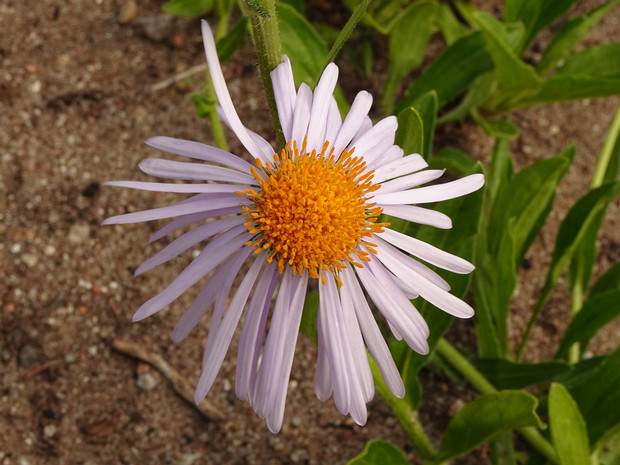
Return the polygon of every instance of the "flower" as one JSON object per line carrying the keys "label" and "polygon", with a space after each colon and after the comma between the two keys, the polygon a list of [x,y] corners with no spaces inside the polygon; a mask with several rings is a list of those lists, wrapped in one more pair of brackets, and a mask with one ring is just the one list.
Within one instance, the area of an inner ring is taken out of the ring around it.
{"label": "flower", "polygon": [[[342,121],[333,94],[339,70],[334,63],[327,66],[314,91],[303,83],[296,92],[290,63],[287,57],[271,74],[279,118],[287,144],[278,154],[268,142],[242,125],[228,92],[209,25],[201,22],[206,56],[222,118],[255,160],[255,165],[220,149],[195,142],[162,137],[151,138],[146,143],[155,148],[209,163],[187,163],[154,158],[141,161],[140,169],[151,176],[202,183],[162,183],[118,181],[107,184],[134,189],[196,194],[177,204],[108,218],[103,224],[120,224],[175,218],[151,237],[151,242],[196,222],[203,222],[170,243],[136,270],[136,276],[165,262],[205,240],[212,238],[187,268],[178,275],[166,289],[139,307],[132,320],[139,321],[161,310],[209,273],[213,273],[174,329],[173,341],[182,341],[213,305],[213,314],[194,400],[201,402],[212,386],[246,306],[238,351],[235,388],[238,398],[248,400],[273,433],[281,429],[288,383],[309,279],[316,279],[319,291],[318,344],[315,391],[322,402],[333,394],[336,408],[363,426],[367,418],[366,404],[374,396],[374,385],[365,348],[376,360],[387,386],[397,397],[404,397],[404,385],[366,299],[364,289],[384,317],[394,335],[420,354],[428,353],[428,327],[409,299],[420,296],[453,316],[472,317],[472,307],[449,293],[449,286],[439,275],[409,255],[456,273],[470,273],[474,267],[469,262],[389,228],[389,224],[377,222],[380,213],[440,228],[451,228],[451,220],[441,213],[414,205],[441,201],[471,193],[484,185],[483,175],[477,174],[439,185],[418,187],[442,176],[443,170],[430,170],[420,154],[407,155],[395,144],[396,117],[390,116],[373,125],[368,115],[372,100],[370,93],[362,91],[356,97],[346,118]],[[226,306],[234,280],[244,263],[249,261],[249,269]],[[272,313],[269,307],[279,286]]]}

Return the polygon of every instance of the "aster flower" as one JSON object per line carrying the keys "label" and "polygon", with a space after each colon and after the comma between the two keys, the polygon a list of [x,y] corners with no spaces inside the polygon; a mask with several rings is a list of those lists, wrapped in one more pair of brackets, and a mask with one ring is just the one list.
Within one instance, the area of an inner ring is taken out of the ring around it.
{"label": "aster flower", "polygon": [[[397,121],[392,115],[373,125],[368,115],[372,100],[370,93],[362,91],[356,97],[346,118],[342,121],[333,94],[339,72],[335,64],[328,65],[313,92],[305,83],[296,91],[288,58],[271,73],[278,114],[287,144],[278,154],[264,138],[246,128],[236,113],[219,64],[211,29],[203,20],[203,40],[209,69],[220,105],[220,115],[254,159],[254,164],[220,149],[195,142],[162,137],[148,139],[148,146],[208,163],[190,163],[151,158],[140,162],[142,172],[156,177],[199,182],[186,184],[118,181],[108,185],[144,190],[195,194],[174,205],[108,218],[103,224],[120,224],[174,218],[150,238],[152,242],[193,223],[202,223],[177,238],[135,270],[137,275],[160,265],[207,239],[211,239],[189,266],[177,276],[167,288],[141,306],[132,319],[137,322],[164,308],[207,274],[213,273],[173,330],[173,341],[182,341],[213,305],[213,311],[195,398],[198,403],[208,394],[227,352],[234,333],[244,313],[237,358],[235,392],[241,400],[247,399],[273,433],[281,428],[288,385],[308,281],[315,280],[319,289],[318,344],[315,391],[322,402],[333,394],[336,408],[363,426],[367,416],[366,405],[374,396],[374,384],[366,353],[366,347],[376,361],[388,388],[398,397],[404,397],[404,385],[365,296],[366,292],[398,339],[404,339],[412,349],[422,354],[428,353],[428,327],[410,300],[419,296],[453,316],[472,317],[472,307],[449,293],[449,285],[421,261],[458,273],[470,273],[474,267],[466,261],[377,222],[380,213],[440,228],[451,228],[451,220],[444,214],[418,206],[458,197],[479,189],[485,180],[478,174],[438,185],[419,187],[442,176],[443,170],[430,170],[420,154],[407,155],[394,143]],[[227,304],[235,278],[246,261],[250,267]]]}

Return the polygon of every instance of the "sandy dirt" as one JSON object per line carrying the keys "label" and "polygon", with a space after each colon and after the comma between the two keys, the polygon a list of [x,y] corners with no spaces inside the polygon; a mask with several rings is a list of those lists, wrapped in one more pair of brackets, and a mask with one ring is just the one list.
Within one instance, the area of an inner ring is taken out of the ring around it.
{"label": "sandy dirt", "polygon": [[[196,116],[188,93],[201,87],[201,74],[154,92],[152,86],[204,61],[198,21],[160,17],[158,1],[139,1],[136,20],[128,24],[119,24],[120,0],[1,0],[0,7],[0,273],[3,285],[0,289],[0,464],[245,464],[342,464],[361,451],[368,439],[383,438],[400,447],[415,464],[420,462],[380,398],[369,404],[368,424],[361,428],[337,412],[331,400],[322,404],[312,392],[316,348],[303,336],[298,343],[282,432],[273,436],[247,404],[236,399],[233,389],[236,340],[208,398],[222,418],[207,418],[177,394],[170,383],[157,369],[111,349],[112,340],[121,336],[162,357],[192,385],[198,379],[208,320],[195,329],[184,343],[171,343],[172,327],[193,298],[192,291],[155,316],[133,325],[130,318],[140,304],[164,288],[191,259],[191,253],[135,279],[131,276],[138,265],[163,246],[146,242],[158,224],[100,227],[107,216],[166,205],[174,199],[173,195],[124,190],[103,186],[104,181],[122,179],[148,180],[136,167],[141,158],[162,155],[144,145],[143,140],[156,134],[212,142],[208,123]],[[620,99],[612,98],[523,109],[513,115],[522,135],[511,144],[517,168],[555,154],[571,142],[577,143],[577,158],[560,187],[552,219],[529,252],[512,308],[512,330],[515,338],[521,334],[533,302],[542,285],[559,221],[587,188],[609,124]],[[231,94],[243,121],[256,132],[272,137],[251,47],[238,52],[224,68]],[[425,394],[420,414],[434,442],[461,403],[476,395],[435,370],[426,370],[422,376]],[[567,292],[559,285],[533,334],[528,359],[534,361],[550,357],[556,348],[571,311]],[[451,144],[488,164],[493,141],[468,120],[442,128],[436,136],[435,149]],[[620,256],[620,223],[617,200],[610,208],[601,238],[596,277]],[[617,7],[587,38],[587,45],[620,40],[620,11]],[[610,325],[591,346],[595,353],[609,352],[620,342],[620,324]],[[343,58],[341,79],[347,80],[349,89],[379,89],[380,82],[359,78]],[[474,321],[459,322],[450,332],[451,339],[471,347]],[[462,463],[487,463],[486,450],[482,448]],[[228,133],[232,152],[243,153],[239,143]],[[377,43],[375,55],[385,54],[385,43]],[[596,2],[582,1],[580,11],[592,8]]]}

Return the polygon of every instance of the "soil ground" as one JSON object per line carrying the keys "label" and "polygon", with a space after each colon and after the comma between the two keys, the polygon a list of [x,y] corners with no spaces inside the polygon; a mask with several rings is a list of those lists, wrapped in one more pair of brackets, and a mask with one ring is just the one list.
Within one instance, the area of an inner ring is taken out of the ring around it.
{"label": "soil ground", "polygon": [[[164,288],[192,257],[185,256],[136,279],[131,276],[138,265],[162,246],[145,242],[158,224],[100,227],[106,216],[169,204],[173,196],[103,187],[105,180],[146,179],[136,168],[142,158],[159,155],[142,142],[155,134],[212,142],[208,124],[196,116],[188,94],[200,88],[201,74],[155,92],[152,86],[204,60],[197,20],[160,18],[160,1],[139,1],[136,20],[129,24],[119,23],[120,0],[1,0],[0,5],[0,273],[3,285],[0,289],[0,464],[225,464],[343,463],[360,452],[370,438],[383,438],[403,449],[414,463],[420,463],[381,398],[370,403],[368,425],[360,427],[338,413],[331,402],[321,403],[312,392],[316,349],[304,336],[300,338],[294,363],[283,430],[273,436],[248,405],[234,396],[235,343],[207,399],[221,414],[222,420],[207,419],[176,393],[170,382],[152,367],[111,349],[112,340],[120,336],[161,355],[192,384],[197,380],[208,322],[195,329],[185,341],[175,346],[169,338],[176,321],[193,297],[188,294],[154,317],[133,325],[130,317],[140,304]],[[513,120],[522,132],[511,146],[517,168],[555,154],[571,142],[577,143],[577,157],[560,187],[550,222],[529,251],[511,311],[513,335],[520,336],[543,281],[559,222],[574,202],[587,190],[604,137],[620,99],[612,98],[535,107],[515,112]],[[262,135],[272,135],[250,46],[237,53],[224,67],[232,97],[245,124]],[[434,442],[459,406],[476,396],[436,371],[423,372],[424,398],[420,414]],[[528,352],[530,361],[548,358],[556,348],[570,313],[569,296],[560,284],[534,331]],[[435,147],[455,146],[488,164],[493,140],[467,121],[445,127],[436,136]],[[601,237],[596,276],[620,258],[620,220],[617,201],[611,206]],[[613,10],[587,38],[587,45],[620,40],[620,9]],[[609,352],[620,342],[620,326],[617,322],[603,331],[590,348],[595,353]],[[341,80],[351,83],[346,88],[379,88],[380,83],[359,78],[342,57]],[[455,323],[449,337],[472,349],[473,320]],[[486,452],[482,448],[462,463],[487,463]],[[228,133],[232,153],[243,153],[239,143]],[[577,11],[592,9],[599,2],[581,1]],[[378,44],[377,57],[386,51]]]}

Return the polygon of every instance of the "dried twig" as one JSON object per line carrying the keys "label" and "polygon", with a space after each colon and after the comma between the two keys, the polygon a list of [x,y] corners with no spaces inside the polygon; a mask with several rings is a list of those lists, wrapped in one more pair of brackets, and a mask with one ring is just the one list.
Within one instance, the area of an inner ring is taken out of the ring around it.
{"label": "dried twig", "polygon": [[218,409],[206,399],[197,405],[194,402],[193,389],[188,381],[165,361],[159,354],[149,352],[143,347],[128,340],[117,338],[112,343],[112,347],[117,351],[141,360],[151,365],[161,372],[167,379],[171,381],[176,392],[207,417],[211,419],[220,420],[224,418]]}
{"label": "dried twig", "polygon": [[155,92],[165,88],[169,86],[190,76],[199,72],[204,72],[206,69],[206,64],[201,64],[192,67],[187,70],[177,74],[167,79],[155,84],[151,87],[151,91]]}

